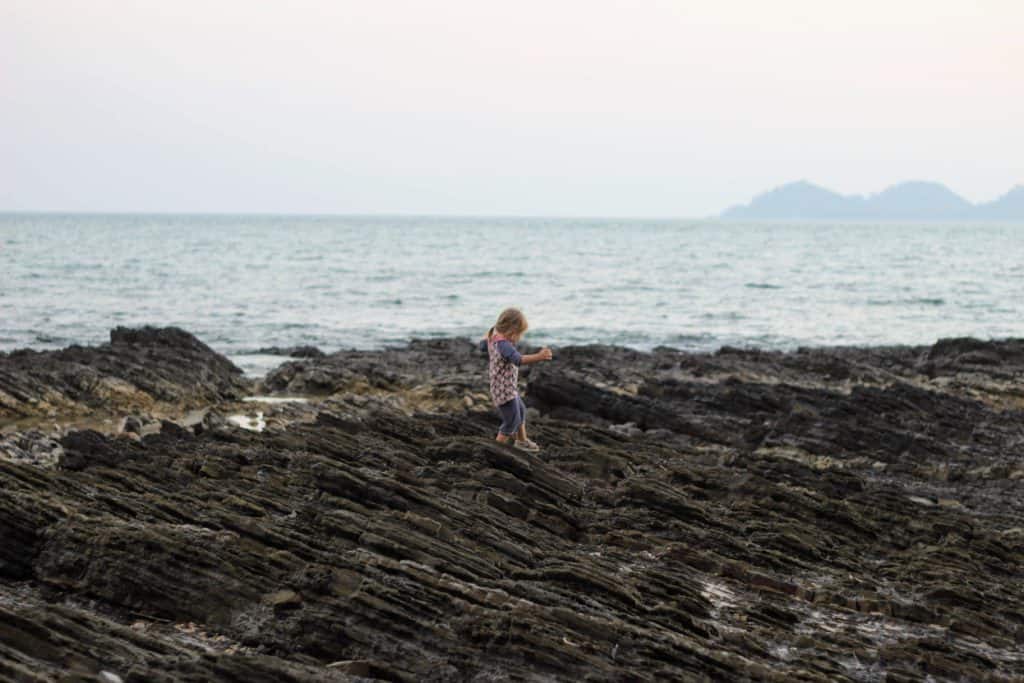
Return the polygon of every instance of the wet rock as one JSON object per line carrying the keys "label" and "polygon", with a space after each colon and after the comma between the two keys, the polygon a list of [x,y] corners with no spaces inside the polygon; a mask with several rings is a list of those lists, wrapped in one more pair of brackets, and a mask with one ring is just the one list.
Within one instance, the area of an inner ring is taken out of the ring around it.
{"label": "wet rock", "polygon": [[125,432],[137,434],[141,433],[143,426],[143,422],[138,416],[131,415],[124,418],[120,430],[121,432]]}
{"label": "wet rock", "polygon": [[[62,468],[73,470],[80,470],[93,465],[116,466],[131,456],[127,446],[111,448],[113,441],[97,431],[91,430],[71,431],[60,440],[64,452],[60,464]],[[130,444],[130,442],[119,441],[119,444]]]}
{"label": "wet rock", "polygon": [[629,422],[629,423],[609,425],[609,430],[627,437],[633,437],[642,435],[646,432],[638,427],[637,427],[635,423]]}
{"label": "wet rock", "polygon": [[436,340],[378,352],[345,352],[284,363],[272,382],[278,392],[316,386],[330,398],[276,408],[262,404],[267,430],[233,429],[223,416],[250,409],[222,400],[194,420],[165,421],[139,441],[76,429],[60,437],[61,463],[52,469],[0,457],[0,674],[14,678],[95,677],[104,670],[128,680],[506,680],[1016,680],[1024,676],[1024,548],[1020,413],[1012,384],[1024,371],[1013,342],[947,342],[937,348],[805,349],[790,354],[737,349],[702,355],[662,349],[647,353],[602,346],[557,349],[558,361],[523,372],[531,436],[543,446],[535,455],[495,444],[496,417],[486,400],[485,358],[464,341]]}
{"label": "wet rock", "polygon": [[45,468],[53,468],[57,466],[64,454],[63,448],[57,439],[52,435],[44,433],[38,430],[30,430],[26,432],[13,432],[0,436],[0,458],[11,462]]}
{"label": "wet rock", "polygon": [[323,358],[326,354],[317,347],[308,345],[301,346],[281,347],[274,346],[262,348],[255,352],[261,354],[287,356],[295,358]]}
{"label": "wet rock", "polygon": [[300,607],[303,601],[301,595],[289,589],[284,589],[266,596],[266,603],[277,609],[294,609]]}
{"label": "wet rock", "polygon": [[[414,340],[405,348],[376,351],[342,351],[306,361],[289,361],[271,372],[264,378],[264,386],[270,391],[295,394],[328,394],[346,390],[360,391],[385,390],[408,388],[427,383],[438,389],[450,388],[465,389],[482,386],[479,380],[482,355],[470,341],[445,339],[441,340]],[[461,400],[462,392],[455,399]]]}
{"label": "wet rock", "polygon": [[184,330],[172,327],[127,329],[119,327],[111,331],[111,343],[95,347],[74,346],[58,351],[20,350],[0,355],[0,420],[34,416],[88,414],[97,411],[117,412],[151,408],[155,406],[196,407],[227,398],[244,396],[251,387],[241,370]]}
{"label": "wet rock", "polygon": [[211,409],[204,414],[200,422],[193,427],[194,433],[199,434],[228,430],[232,427],[224,415],[217,411]]}

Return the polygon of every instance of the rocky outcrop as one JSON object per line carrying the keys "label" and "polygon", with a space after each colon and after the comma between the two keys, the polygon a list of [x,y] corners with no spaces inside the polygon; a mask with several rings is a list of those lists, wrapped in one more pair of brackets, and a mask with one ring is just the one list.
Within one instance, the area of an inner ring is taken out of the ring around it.
{"label": "rocky outcrop", "polygon": [[453,339],[413,340],[408,346],[377,351],[340,351],[329,355],[287,362],[270,372],[265,378],[263,384],[270,391],[299,394],[327,394],[360,389],[380,389],[388,391],[430,384],[440,389],[450,388],[458,392],[468,390],[479,383],[481,353],[468,341]]}
{"label": "rocky outcrop", "polygon": [[95,347],[74,346],[58,351],[19,350],[0,354],[0,420],[30,417],[50,417],[162,408],[185,409],[244,395],[250,390],[250,383],[235,365],[181,328],[145,328],[138,329],[116,328],[110,332],[110,343]]}
{"label": "rocky outcrop", "polygon": [[54,443],[22,437],[22,451],[60,458],[56,468],[28,459],[0,461],[0,675],[20,681],[115,676],[122,680],[924,680],[1017,680],[1024,676],[1024,450],[1022,405],[1011,389],[1024,375],[1018,342],[957,341],[918,348],[805,350],[788,354],[727,349],[708,355],[598,347],[556,349],[555,361],[526,371],[531,436],[545,447],[539,456],[495,445],[493,409],[473,397],[486,391],[484,357],[465,341],[424,342],[380,352],[348,352],[285,364],[265,382],[282,393],[316,389],[323,401],[265,407],[267,428],[260,433],[238,429],[217,417],[224,403],[190,428],[170,423],[140,438],[73,430]]}
{"label": "rocky outcrop", "polygon": [[321,358],[327,355],[317,347],[309,345],[298,345],[300,346],[282,347],[276,347],[278,346],[260,348],[256,353],[261,354],[287,356],[295,358]]}

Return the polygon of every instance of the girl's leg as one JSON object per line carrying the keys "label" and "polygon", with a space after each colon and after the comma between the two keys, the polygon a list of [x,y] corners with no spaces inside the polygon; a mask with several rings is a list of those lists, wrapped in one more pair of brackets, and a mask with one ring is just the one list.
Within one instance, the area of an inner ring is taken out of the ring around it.
{"label": "girl's leg", "polygon": [[516,438],[519,440],[526,441],[528,440],[525,423],[526,417],[526,407],[520,396],[516,398],[516,399],[521,421],[516,434]]}
{"label": "girl's leg", "polygon": [[502,419],[496,439],[497,443],[506,443],[512,438],[516,432],[516,426],[518,422],[518,407],[516,403],[516,398],[498,406],[498,412]]}

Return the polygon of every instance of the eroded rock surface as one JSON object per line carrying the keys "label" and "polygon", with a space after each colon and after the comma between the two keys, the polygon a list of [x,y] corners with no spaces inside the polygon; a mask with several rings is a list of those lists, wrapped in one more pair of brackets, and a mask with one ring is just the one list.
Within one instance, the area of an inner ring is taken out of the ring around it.
{"label": "eroded rock surface", "polygon": [[245,431],[221,419],[224,403],[190,426],[171,422],[141,437],[74,431],[39,448],[60,458],[57,468],[13,458],[0,464],[0,675],[19,681],[114,675],[125,681],[162,680],[856,680],[1020,680],[1024,675],[1024,420],[1020,393],[1024,361],[1020,343],[954,340],[923,348],[809,350],[786,354],[733,350],[701,356],[663,349],[648,354],[610,347],[556,348],[556,361],[526,371],[531,436],[545,447],[539,458],[492,443],[497,421],[486,402],[485,359],[467,342],[446,339],[380,352],[347,352],[287,363],[267,377],[264,388],[285,394],[316,393],[316,402],[265,406],[265,431]]}
{"label": "eroded rock surface", "polygon": [[237,367],[189,333],[177,328],[147,328],[132,329],[120,327],[110,331],[110,343],[95,347],[72,346],[61,351],[35,351],[26,349],[0,354],[0,420],[9,421],[17,418],[80,415],[102,412],[165,408],[179,410],[247,394],[251,384]]}

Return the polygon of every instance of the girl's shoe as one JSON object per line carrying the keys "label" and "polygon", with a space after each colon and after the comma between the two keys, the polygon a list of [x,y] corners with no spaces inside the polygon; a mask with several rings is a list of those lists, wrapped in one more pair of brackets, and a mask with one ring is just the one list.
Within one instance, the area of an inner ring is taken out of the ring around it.
{"label": "girl's shoe", "polygon": [[516,440],[514,446],[519,449],[530,452],[540,452],[540,446],[531,440],[527,439],[525,440]]}

